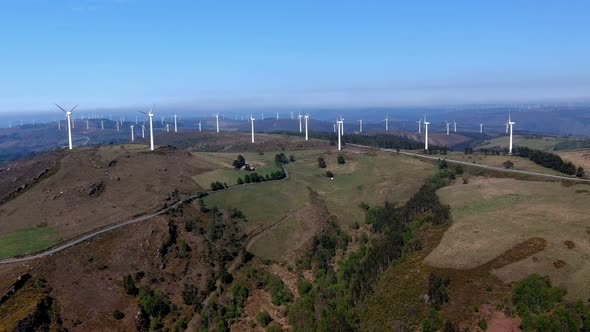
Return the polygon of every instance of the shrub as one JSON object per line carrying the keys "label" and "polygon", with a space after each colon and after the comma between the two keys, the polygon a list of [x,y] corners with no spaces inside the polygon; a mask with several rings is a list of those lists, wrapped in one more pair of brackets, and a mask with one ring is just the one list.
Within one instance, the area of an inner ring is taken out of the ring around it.
{"label": "shrub", "polygon": [[239,169],[243,166],[245,165],[245,159],[242,155],[238,155],[237,159],[233,161],[232,165],[237,169]]}
{"label": "shrub", "polygon": [[318,157],[318,164],[319,168],[326,168],[326,164],[324,159],[322,157]]}
{"label": "shrub", "polygon": [[244,182],[240,176],[237,180],[237,184],[240,185],[244,184]]}
{"label": "shrub", "polygon": [[257,320],[260,324],[261,326],[266,327],[272,320],[271,316],[270,315],[267,311],[260,311],[257,316]]}
{"label": "shrub", "polygon": [[118,310],[115,310],[113,313],[113,318],[117,320],[120,320],[124,318],[125,316],[126,315],[122,312]]}
{"label": "shrub", "polygon": [[181,240],[180,242],[179,240],[179,256],[180,258],[184,258],[189,257],[191,249],[186,242]]}
{"label": "shrub", "polygon": [[136,287],[135,282],[132,276],[130,275],[125,275],[123,279],[123,286],[127,295],[131,295],[134,296],[138,294],[140,290]]}
{"label": "shrub", "polygon": [[275,155],[275,156],[274,160],[276,165],[278,166],[286,164],[290,163],[289,162],[289,160],[285,154],[281,152],[281,153]]}
{"label": "shrub", "polygon": [[174,325],[174,332],[182,332],[186,330],[187,326],[186,322],[183,321],[185,320],[178,320],[180,321],[176,321]]}
{"label": "shrub", "polygon": [[290,155],[289,157],[289,161],[292,162],[294,162],[296,159],[294,155]]}
{"label": "shrub", "polygon": [[182,291],[182,295],[183,303],[186,305],[193,305],[199,303],[199,293],[198,288],[193,285],[185,284],[183,289]]}
{"label": "shrub", "polygon": [[337,159],[337,163],[339,164],[343,164],[345,163],[345,159],[343,155],[338,155]]}
{"label": "shrub", "polygon": [[432,308],[431,308],[428,313],[427,318],[423,320],[422,324],[422,328],[423,332],[435,332],[440,330],[443,326],[443,321],[438,311]]}
{"label": "shrub", "polygon": [[514,164],[514,163],[509,160],[506,161],[501,164],[507,169],[509,169],[513,168]]}
{"label": "shrub", "polygon": [[486,331],[488,326],[487,327],[487,323],[486,320],[482,319],[478,322],[478,327],[484,331]]}
{"label": "shrub", "polygon": [[150,290],[147,290],[142,293],[140,300],[140,304],[142,308],[149,316],[154,317],[163,317],[167,315],[170,311],[170,302],[166,296],[162,293],[158,291],[154,292]]}
{"label": "shrub", "polygon": [[448,278],[442,278],[432,272],[429,277],[428,284],[428,294],[431,302],[436,308],[440,308],[440,306],[448,301],[448,294],[446,288],[450,282]]}
{"label": "shrub", "polygon": [[326,171],[325,175],[330,178],[334,177],[334,174],[330,171]]}
{"label": "shrub", "polygon": [[583,166],[582,168],[581,166],[577,168],[576,176],[581,178],[585,176],[585,172]]}

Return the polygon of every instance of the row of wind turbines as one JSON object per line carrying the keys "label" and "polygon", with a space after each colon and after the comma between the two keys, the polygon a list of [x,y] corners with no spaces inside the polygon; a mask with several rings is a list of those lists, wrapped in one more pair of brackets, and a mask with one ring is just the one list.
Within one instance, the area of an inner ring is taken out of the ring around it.
{"label": "row of wind turbines", "polygon": [[[72,119],[72,113],[79,106],[76,105],[67,111],[56,103],[55,105],[66,114],[67,127],[68,131],[68,145],[70,150],[73,149],[72,138],[72,130],[73,126]],[[344,133],[344,118],[339,115],[334,126],[334,130],[337,134],[338,144],[338,150],[342,150],[342,137]],[[429,146],[428,131],[430,123],[427,121],[425,113],[423,120],[421,117],[418,122],[418,133],[421,134],[422,126],[424,126],[425,144],[423,149],[428,150]],[[139,111],[139,112],[148,116],[149,120],[150,150],[154,150],[153,120],[154,114],[153,112],[155,105],[147,112]],[[305,125],[305,141],[309,140],[308,130],[309,114],[298,114],[299,132],[303,133],[303,122]],[[516,123],[511,120],[511,114],[509,113],[508,121],[506,123],[506,133],[509,134],[509,154],[512,154],[513,140],[513,127]],[[251,113],[247,120],[251,125],[251,142],[255,144],[255,136],[254,117]],[[216,132],[220,133],[219,113],[215,113],[216,123]],[[174,132],[178,132],[177,115],[174,113]],[[445,120],[446,128],[446,134],[449,135],[451,122]],[[387,115],[385,119],[385,130],[389,131],[389,116]],[[135,125],[131,125],[131,142],[135,140],[134,129]],[[362,119],[359,122],[359,132],[363,133],[363,124]],[[457,131],[457,123],[453,120],[452,124],[455,134]],[[145,138],[145,128],[142,124],[142,137]],[[480,133],[483,133],[483,124],[480,122]],[[198,126],[200,132],[202,129],[202,125],[200,120]],[[166,123],[166,129],[169,133],[169,124]],[[101,126],[104,130],[104,123],[101,119]],[[117,120],[117,130],[119,130],[119,123]],[[277,112],[277,121],[280,115]],[[88,119],[86,125],[88,130]],[[293,115],[290,117],[293,119]]]}
{"label": "row of wind turbines", "polygon": [[[61,105],[55,104],[58,108],[66,114],[66,118],[68,133],[68,146],[71,151],[73,149],[72,136],[72,131],[74,123],[72,120],[73,111],[79,106],[77,105],[66,111]],[[154,139],[153,120],[154,114],[153,112],[155,105],[151,107],[149,112],[140,111],[138,112],[149,116],[150,151],[154,151]],[[309,140],[308,130],[309,116],[307,113],[303,117],[300,113],[298,117],[299,123],[299,132],[302,133],[302,118],[304,119],[305,127],[305,141]],[[251,113],[247,121],[251,123],[251,142],[255,144],[255,132],[254,123],[255,119]],[[219,121],[220,113],[215,113],[216,123],[216,132],[220,133],[220,125]],[[131,141],[135,142],[135,126],[130,124],[131,132]],[[177,119],[177,115],[173,114],[174,122],[174,132],[178,132]],[[142,125],[142,138],[145,138],[145,126]],[[202,131],[202,124],[200,120],[198,124],[199,132]],[[166,122],[166,131],[170,132],[169,124]],[[101,119],[101,127],[104,131],[104,121]],[[58,129],[61,130],[61,121],[58,121]],[[118,132],[120,124],[117,120],[116,126]],[[86,130],[90,127],[87,119],[86,124]],[[277,113],[277,121],[279,118],[279,113]],[[293,119],[293,114],[291,114],[291,119]],[[162,117],[162,125],[164,121]],[[137,123],[137,117],[136,119],[136,125]]]}

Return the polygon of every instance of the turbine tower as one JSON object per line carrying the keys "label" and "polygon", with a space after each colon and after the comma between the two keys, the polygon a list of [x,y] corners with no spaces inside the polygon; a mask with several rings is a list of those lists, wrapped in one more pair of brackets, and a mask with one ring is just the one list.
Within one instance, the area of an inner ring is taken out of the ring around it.
{"label": "turbine tower", "polygon": [[177,130],[177,114],[175,114],[173,115],[174,119],[174,131],[176,134]]}
{"label": "turbine tower", "polygon": [[421,117],[417,123],[418,123],[418,133],[421,134],[421,130],[422,120]]}
{"label": "turbine tower", "polygon": [[509,117],[508,122],[510,134],[509,143],[509,155],[512,155],[513,139],[513,125],[516,123],[511,120],[511,116],[509,112]]}
{"label": "turbine tower", "polygon": [[362,120],[363,119],[359,120],[359,132],[362,133],[362,128],[363,130],[362,124]]}
{"label": "turbine tower", "polygon": [[131,131],[131,141],[134,142],[134,125],[130,125]]}
{"label": "turbine tower", "polygon": [[425,150],[428,150],[428,127],[430,124],[430,122],[427,122],[426,119],[426,113],[424,116],[424,122],[423,122],[425,126]]}
{"label": "turbine tower", "polygon": [[65,113],[66,113],[67,122],[68,126],[68,134],[69,148],[71,151],[73,147],[72,144],[72,124],[71,117],[73,110],[79,105],[76,105],[68,111],[64,110],[62,107],[57,104],[54,104]]}
{"label": "turbine tower", "polygon": [[58,130],[61,131],[61,120],[58,119],[57,123],[58,121]]}
{"label": "turbine tower", "polygon": [[251,142],[253,143],[255,142],[254,129],[254,122],[255,118],[252,115],[250,116],[251,120],[250,118],[251,126]]}
{"label": "turbine tower", "polygon": [[276,116],[276,120],[279,120],[279,114],[277,111]]}
{"label": "turbine tower", "polygon": [[145,139],[145,125],[143,124],[141,125],[142,131],[142,139]]}
{"label": "turbine tower", "polygon": [[387,113],[385,120],[385,130],[388,131],[388,115]]}
{"label": "turbine tower", "polygon": [[198,124],[199,131],[200,133],[202,129],[201,125],[201,122],[200,120]]}
{"label": "turbine tower", "polygon": [[457,130],[457,125],[455,121],[456,120],[453,120],[454,126],[454,131],[456,134]]}
{"label": "turbine tower", "polygon": [[480,123],[480,134],[483,134],[483,125],[484,124]]}
{"label": "turbine tower", "polygon": [[167,122],[166,125],[166,132],[170,132],[170,126]]}
{"label": "turbine tower", "polygon": [[116,130],[119,131],[119,123],[120,122],[116,121]]}
{"label": "turbine tower", "polygon": [[155,106],[154,104],[148,113],[140,111],[140,112],[149,116],[150,132],[150,150],[153,151],[154,151],[154,143],[153,124],[153,115],[154,117],[153,110]]}
{"label": "turbine tower", "polygon": [[216,119],[216,132],[219,133],[219,113],[218,113],[215,115]]}
{"label": "turbine tower", "polygon": [[101,120],[101,130],[104,130],[104,120]]}
{"label": "turbine tower", "polygon": [[88,131],[89,127],[89,121],[87,117],[86,122],[86,128]]}
{"label": "turbine tower", "polygon": [[306,114],[304,118],[305,118],[305,139],[307,142],[308,138],[308,125],[309,115]]}
{"label": "turbine tower", "polygon": [[446,126],[446,134],[448,137],[449,133],[450,122],[449,122],[445,120]]}
{"label": "turbine tower", "polygon": [[299,122],[299,131],[301,134],[302,130],[302,116],[300,112],[298,116]]}
{"label": "turbine tower", "polygon": [[337,119],[338,135],[337,133],[338,139],[338,149],[339,151],[342,150],[341,143],[342,129],[343,125],[343,122],[340,118],[338,121]]}

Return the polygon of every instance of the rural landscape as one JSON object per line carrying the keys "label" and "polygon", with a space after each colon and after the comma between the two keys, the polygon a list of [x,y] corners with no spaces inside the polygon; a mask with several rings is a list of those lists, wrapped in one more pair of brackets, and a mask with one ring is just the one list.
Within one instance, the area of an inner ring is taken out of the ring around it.
{"label": "rural landscape", "polygon": [[0,61],[0,332],[382,332],[533,332],[590,332],[590,47],[588,41],[590,1],[401,2],[397,1],[282,1],[24,0],[2,2],[0,17],[3,47]]}

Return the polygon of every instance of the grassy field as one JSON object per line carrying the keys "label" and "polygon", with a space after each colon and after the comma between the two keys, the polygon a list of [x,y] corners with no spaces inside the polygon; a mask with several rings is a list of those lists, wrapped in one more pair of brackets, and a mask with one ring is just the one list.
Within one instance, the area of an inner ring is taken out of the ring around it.
{"label": "grassy field", "polygon": [[22,255],[36,252],[51,246],[58,242],[57,233],[54,229],[48,227],[44,227],[40,228],[35,228],[19,230],[13,233],[0,237],[0,260],[18,255]]}
{"label": "grassy field", "polygon": [[587,258],[590,252],[590,186],[581,184],[566,186],[559,183],[527,181],[522,181],[511,179],[492,179],[472,178],[468,184],[456,184],[439,190],[440,198],[452,207],[453,224],[445,234],[440,244],[425,260],[429,265],[441,268],[468,269],[476,267],[490,261],[512,247],[533,237],[545,238],[548,247],[540,253],[493,271],[498,276],[505,281],[514,281],[535,273],[550,276],[555,284],[566,287],[571,298],[581,297],[585,299],[590,296],[590,262]]}
{"label": "grassy field", "polygon": [[[517,145],[545,151],[550,151],[554,149],[556,145],[567,140],[554,137],[527,138],[523,136],[517,135],[513,135],[513,144]],[[501,148],[508,147],[509,143],[509,137],[510,136],[506,135],[489,140],[478,146],[477,145],[477,149],[482,148]]]}
{"label": "grassy field", "polygon": [[471,163],[499,167],[504,167],[502,164],[509,159],[514,164],[513,169],[540,173],[544,174],[559,175],[563,176],[564,174],[548,168],[539,165],[526,158],[514,156],[494,155],[481,155],[477,154],[471,155],[467,155],[461,152],[450,152],[447,156],[448,159],[458,160]]}
{"label": "grassy field", "polygon": [[[336,216],[341,226],[347,227],[356,222],[360,224],[364,223],[364,212],[359,206],[362,202],[371,205],[380,204],[386,200],[400,202],[409,198],[432,172],[434,166],[414,159],[401,156],[382,153],[375,154],[345,153],[346,164],[340,165],[336,163],[338,153],[315,151],[299,151],[296,155],[297,161],[287,165],[290,177],[288,181],[272,183],[264,183],[210,195],[205,199],[208,205],[223,208],[237,208],[244,212],[248,220],[246,232],[262,227],[274,226],[265,233],[264,243],[275,241],[278,243],[302,236],[295,230],[307,227],[292,224],[302,222],[301,218],[286,218],[290,215],[300,213],[302,209],[306,209],[309,202],[309,189],[317,193],[331,214]],[[252,247],[253,252],[265,258],[277,259],[276,247],[259,245],[255,243]],[[319,169],[317,162],[318,156],[323,156],[327,165],[326,169]],[[324,175],[328,169],[335,174],[334,181]],[[288,225],[277,224],[279,221]],[[278,255],[284,255],[281,250]]]}

